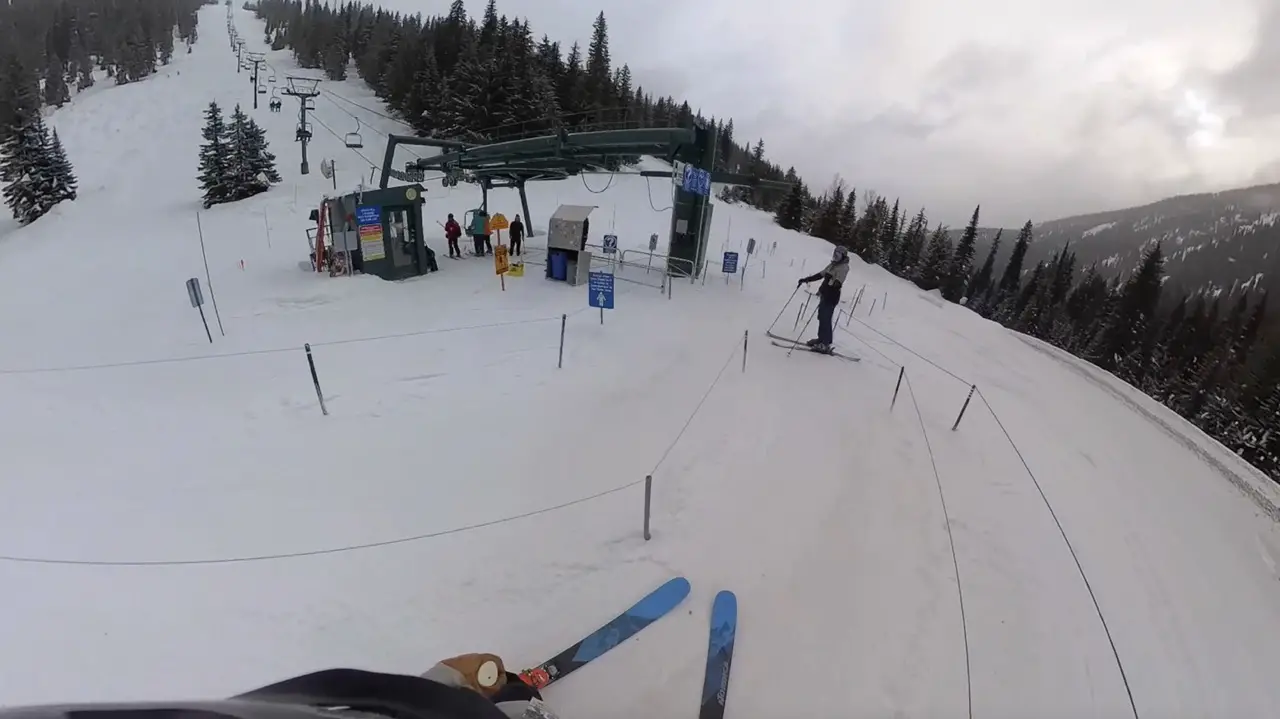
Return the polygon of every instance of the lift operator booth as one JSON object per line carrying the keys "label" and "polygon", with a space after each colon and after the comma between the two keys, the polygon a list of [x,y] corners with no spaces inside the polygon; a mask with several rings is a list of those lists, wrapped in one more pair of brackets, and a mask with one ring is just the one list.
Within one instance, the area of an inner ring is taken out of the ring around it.
{"label": "lift operator booth", "polygon": [[351,256],[351,268],[387,280],[398,280],[438,271],[435,253],[425,244],[422,229],[423,187],[413,184],[386,189],[368,190],[325,200],[324,206],[327,214],[325,226],[332,242],[332,254]]}
{"label": "lift operator booth", "polygon": [[596,208],[592,206],[561,205],[550,219],[547,240],[547,261],[546,278],[565,282],[571,285],[585,284],[589,278],[592,254],[585,248],[589,227],[589,214]]}

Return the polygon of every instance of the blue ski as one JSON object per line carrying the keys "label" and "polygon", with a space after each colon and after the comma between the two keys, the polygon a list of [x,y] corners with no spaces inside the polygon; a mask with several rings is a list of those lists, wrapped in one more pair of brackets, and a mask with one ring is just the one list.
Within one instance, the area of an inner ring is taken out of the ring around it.
{"label": "blue ski", "polygon": [[724,715],[736,634],[737,616],[737,597],[732,591],[721,591],[715,597],[712,608],[709,637],[709,643],[699,715],[699,719],[723,719]]}
{"label": "blue ski", "polygon": [[691,587],[687,579],[679,577],[668,581],[599,629],[540,665],[520,673],[520,678],[527,684],[540,689],[562,678],[592,661],[670,612],[689,595]]}

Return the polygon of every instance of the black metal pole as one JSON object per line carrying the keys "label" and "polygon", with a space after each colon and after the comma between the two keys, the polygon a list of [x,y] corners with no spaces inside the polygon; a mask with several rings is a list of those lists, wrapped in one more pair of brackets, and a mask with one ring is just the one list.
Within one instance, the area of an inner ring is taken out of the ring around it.
{"label": "black metal pole", "polygon": [[896,400],[905,374],[905,366],[900,367],[900,371],[891,403],[891,412],[896,404]]}
{"label": "black metal pole", "polygon": [[326,416],[328,415],[327,408],[325,404],[314,361],[310,344],[308,343],[304,345],[308,364],[309,364],[310,372],[322,412]]}
{"label": "black metal pole", "polygon": [[953,423],[952,431],[956,430],[965,413],[973,395],[976,390],[976,385],[972,385],[970,391],[954,424]]}
{"label": "black metal pole", "polygon": [[563,364],[563,357],[565,338],[565,330],[567,319],[567,314],[562,314],[562,319],[560,335],[559,355],[558,368],[562,368]]}

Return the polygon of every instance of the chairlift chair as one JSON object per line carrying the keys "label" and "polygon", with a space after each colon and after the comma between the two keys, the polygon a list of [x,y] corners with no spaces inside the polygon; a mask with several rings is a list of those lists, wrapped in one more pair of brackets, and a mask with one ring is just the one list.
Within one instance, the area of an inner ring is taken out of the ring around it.
{"label": "chairlift chair", "polygon": [[357,127],[356,131],[349,133],[345,136],[345,146],[352,149],[359,149],[363,148],[363,139],[359,131],[361,125],[359,119],[356,117]]}
{"label": "chairlift chair", "polygon": [[268,81],[271,84],[276,84],[277,82],[277,77],[274,72],[269,76]]}
{"label": "chairlift chair", "polygon": [[259,85],[257,90],[258,94],[267,94],[267,89],[265,85]]}
{"label": "chairlift chair", "polygon": [[297,127],[296,137],[296,141],[300,142],[304,141],[308,141],[313,137],[310,123],[299,123]]}

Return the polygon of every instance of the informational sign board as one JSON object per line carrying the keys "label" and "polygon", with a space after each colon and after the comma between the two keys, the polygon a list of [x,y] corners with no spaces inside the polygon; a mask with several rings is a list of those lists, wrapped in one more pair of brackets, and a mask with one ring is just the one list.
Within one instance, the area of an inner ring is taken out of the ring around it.
{"label": "informational sign board", "polygon": [[611,273],[599,272],[590,272],[588,282],[589,306],[604,309],[614,310],[614,277]]}
{"label": "informational sign board", "polygon": [[659,237],[657,233],[655,233],[650,235],[648,248],[650,252],[656,251],[658,243]]}
{"label": "informational sign board", "polygon": [[186,285],[192,308],[199,308],[203,303],[203,298],[201,288],[198,279],[193,277],[187,280]]}
{"label": "informational sign board", "polygon": [[722,271],[725,274],[733,274],[737,273],[739,254],[736,252],[725,252],[723,256]]}
{"label": "informational sign board", "polygon": [[691,165],[685,165],[681,186],[686,191],[697,195],[708,196],[711,194],[711,176],[709,171],[698,168]]}
{"label": "informational sign board", "polygon": [[499,212],[490,217],[489,225],[491,230],[506,230],[510,227],[509,222],[505,216]]}
{"label": "informational sign board", "polygon": [[610,234],[603,235],[603,252],[606,254],[613,254],[617,252],[617,245],[618,239],[616,235]]}
{"label": "informational sign board", "polygon": [[747,245],[747,252],[749,255],[754,254],[756,246],[756,242],[753,238],[749,238]]}
{"label": "informational sign board", "polygon": [[356,218],[360,246],[361,256],[364,261],[385,259],[386,253],[381,218],[381,208],[376,206],[361,206],[357,207],[355,214]]}

